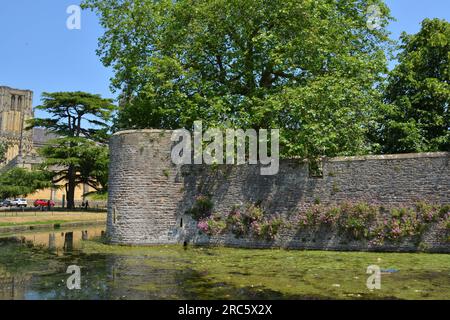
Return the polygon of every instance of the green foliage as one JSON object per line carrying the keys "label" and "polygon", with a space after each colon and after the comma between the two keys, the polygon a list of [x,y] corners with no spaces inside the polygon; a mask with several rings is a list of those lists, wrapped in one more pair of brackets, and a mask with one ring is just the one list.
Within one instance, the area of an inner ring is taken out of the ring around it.
{"label": "green foliage", "polygon": [[255,223],[252,225],[253,233],[254,236],[260,239],[263,239],[269,241],[274,240],[278,234],[281,228],[285,226],[285,225],[284,221],[280,218],[278,217],[267,220],[265,220],[260,223]]}
{"label": "green foliage", "polygon": [[248,226],[244,224],[243,219],[243,215],[242,217],[241,210],[237,207],[236,207],[229,213],[226,219],[227,227],[228,225],[228,230],[238,238],[243,236],[247,234],[248,232]]}
{"label": "green foliage", "polygon": [[72,177],[74,185],[86,184],[98,191],[103,192],[107,190],[108,169],[109,157],[109,151],[107,146],[93,142],[84,138],[64,138],[60,138],[50,141],[49,144],[41,148],[39,152],[45,159],[45,166],[52,169],[54,183],[58,183],[65,180],[69,186],[69,177]]}
{"label": "green foliage", "polygon": [[281,228],[285,226],[284,220],[277,216],[270,216],[265,213],[262,208],[256,205],[250,205],[241,211],[240,207],[235,207],[228,215],[225,219],[220,215],[217,214],[201,220],[197,226],[201,232],[210,236],[220,234],[227,231],[233,233],[237,238],[249,235],[257,239],[269,241],[274,240]]}
{"label": "green foliage", "polygon": [[188,213],[197,221],[207,218],[211,215],[214,205],[212,201],[209,196],[205,195],[199,195],[195,200],[195,202],[193,206],[187,213]]}
{"label": "green foliage", "polygon": [[261,221],[264,216],[264,212],[261,207],[253,205],[249,205],[243,212],[242,217],[244,225],[250,226],[253,222]]}
{"label": "green foliage", "polygon": [[6,156],[9,146],[7,142],[0,142],[0,164],[1,164],[6,162]]}
{"label": "green foliage", "polygon": [[95,201],[107,201],[108,199],[108,192],[104,191],[93,191],[95,192],[90,192],[84,195],[88,198],[87,199]]}
{"label": "green foliage", "polygon": [[418,202],[412,208],[407,207],[393,208],[387,210],[383,207],[362,203],[353,204],[351,203],[344,203],[338,206],[329,206],[315,205],[308,209],[297,214],[294,219],[297,223],[293,224],[301,231],[307,229],[313,230],[323,227],[332,228],[352,240],[359,240],[364,239],[369,240],[372,245],[382,244],[386,240],[395,241],[399,241],[407,237],[420,237],[422,234],[431,223],[442,222],[445,224],[450,217],[449,205],[438,206],[425,203],[426,202]]}
{"label": "green foliage", "polygon": [[50,132],[62,137],[82,137],[94,141],[105,142],[108,137],[108,132],[109,128],[108,123],[115,108],[111,99],[104,99],[99,95],[82,92],[57,92],[53,93],[42,93],[42,105],[35,108],[49,113],[53,117],[45,118],[34,118],[28,121],[28,129],[35,127],[42,127],[47,128]]}
{"label": "green foliage", "polygon": [[378,123],[373,129],[374,140],[378,145],[378,151],[385,153],[418,152],[450,151],[450,114],[449,110],[450,94],[450,23],[444,20],[434,19],[425,19],[422,23],[422,29],[415,35],[401,34],[401,51],[398,56],[399,63],[389,75],[385,96],[387,104],[382,107],[379,112],[380,116]]}
{"label": "green foliage", "polygon": [[[383,73],[387,72],[385,52],[388,44],[386,26],[390,18],[388,9],[382,0],[307,1],[289,0],[220,0],[216,1],[202,0],[157,1],[149,0],[85,0],[82,5],[98,13],[105,32],[100,39],[98,52],[104,65],[113,68],[116,73],[111,85],[122,93],[122,103],[115,125],[116,129],[141,128],[190,128],[195,120],[203,120],[205,127],[257,128],[281,128],[282,154],[312,157],[319,155],[331,156],[364,153],[369,150],[366,137],[368,119],[374,106],[380,104],[380,93],[375,88]],[[373,4],[378,5],[382,10],[381,27],[378,31],[367,28],[366,9]]]}
{"label": "green foliage", "polygon": [[42,189],[48,188],[52,186],[51,179],[51,175],[49,172],[38,170],[29,171],[25,169],[19,168],[14,168],[0,174],[0,199],[11,198],[15,198],[21,196],[27,197],[26,196],[35,192]]}
{"label": "green foliage", "polygon": [[37,118],[30,120],[28,129],[35,127],[44,127],[59,137],[51,141],[38,152],[46,158],[44,165],[52,170],[54,183],[65,181],[68,208],[74,208],[74,194],[76,186],[83,183],[88,185],[98,191],[106,191],[107,185],[108,155],[108,148],[104,144],[107,138],[109,129],[108,122],[115,107],[110,99],[104,99],[97,95],[81,92],[58,92],[54,93],[44,93],[42,98],[43,104],[36,108],[47,112],[51,116],[47,118]]}
{"label": "green foliage", "polygon": [[367,235],[366,231],[368,230],[369,226],[375,218],[377,213],[377,208],[376,208],[365,203],[359,203],[355,205],[349,203],[345,203],[340,206],[340,214],[338,222],[340,230],[344,233],[351,236],[355,239],[360,239]]}
{"label": "green foliage", "polygon": [[221,234],[225,232],[227,227],[227,223],[223,220],[221,216],[217,214],[214,214],[207,218],[201,220],[198,224],[198,228],[205,234],[212,236]]}

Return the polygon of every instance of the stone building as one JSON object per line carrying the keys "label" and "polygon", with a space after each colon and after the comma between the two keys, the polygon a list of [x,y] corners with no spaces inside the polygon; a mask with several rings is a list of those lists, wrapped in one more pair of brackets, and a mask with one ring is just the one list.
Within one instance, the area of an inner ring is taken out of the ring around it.
{"label": "stone building", "polygon": [[[0,163],[0,170],[3,171],[16,167],[22,168],[30,170],[39,167],[43,160],[38,154],[38,149],[44,146],[48,141],[57,137],[55,134],[49,133],[45,128],[35,128],[32,130],[26,130],[26,121],[34,117],[33,108],[33,92],[29,90],[23,90],[15,89],[5,86],[0,86],[0,142],[6,142],[8,146],[5,163]],[[38,191],[34,194],[28,196],[28,200],[39,199],[51,199],[58,203],[61,202],[65,195],[65,188],[53,188]],[[75,200],[80,203],[83,198],[83,194],[92,191],[87,185],[77,187],[75,194]],[[64,181],[59,184],[64,185]]]}
{"label": "stone building", "polygon": [[9,162],[19,155],[31,153],[33,147],[32,132],[25,130],[26,121],[33,117],[33,110],[32,106],[33,92],[29,90],[20,90],[4,86],[0,86],[0,142],[6,142],[8,145],[8,150],[6,154],[6,162]]}

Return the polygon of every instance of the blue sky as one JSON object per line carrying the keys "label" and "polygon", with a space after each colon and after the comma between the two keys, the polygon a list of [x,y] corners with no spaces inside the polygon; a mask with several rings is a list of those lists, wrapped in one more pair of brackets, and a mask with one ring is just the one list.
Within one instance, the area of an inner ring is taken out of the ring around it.
{"label": "blue sky", "polygon": [[[81,30],[70,30],[66,28],[66,21],[69,16],[66,12],[67,7],[73,4],[79,4],[79,0],[0,0],[0,28],[1,32],[0,69],[0,84],[23,89],[29,89],[34,91],[34,107],[40,103],[40,96],[43,91],[74,91],[78,90],[101,94],[102,96],[112,98],[116,97],[109,91],[109,83],[113,72],[102,66],[95,52],[98,37],[102,34],[102,30],[95,15],[90,12],[83,12],[81,18]],[[401,32],[416,33],[420,28],[420,22],[425,18],[444,18],[450,22],[450,0],[385,0],[397,21],[392,23],[389,29],[392,33],[392,38],[397,39]]]}

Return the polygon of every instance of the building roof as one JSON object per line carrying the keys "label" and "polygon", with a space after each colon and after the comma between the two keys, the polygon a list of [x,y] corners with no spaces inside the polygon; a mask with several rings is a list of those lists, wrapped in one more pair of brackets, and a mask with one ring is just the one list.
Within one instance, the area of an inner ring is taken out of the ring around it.
{"label": "building roof", "polygon": [[34,148],[38,148],[44,146],[49,140],[57,138],[57,135],[56,135],[52,133],[48,132],[48,130],[44,128],[33,128],[33,144]]}

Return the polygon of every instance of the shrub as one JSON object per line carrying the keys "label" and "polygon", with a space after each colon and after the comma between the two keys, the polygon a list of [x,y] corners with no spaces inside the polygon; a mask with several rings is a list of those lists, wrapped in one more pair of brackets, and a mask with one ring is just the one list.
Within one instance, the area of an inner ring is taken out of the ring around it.
{"label": "shrub", "polygon": [[243,216],[241,212],[238,208],[234,208],[229,214],[226,221],[227,227],[229,231],[235,235],[235,236],[240,237],[246,234],[247,230],[243,222]]}
{"label": "shrub", "polygon": [[416,207],[417,215],[418,213],[420,219],[427,222],[433,222],[437,221],[440,217],[442,210],[445,210],[445,206],[441,207],[440,210],[435,206],[422,202],[418,202],[417,204],[416,202]]}
{"label": "shrub", "polygon": [[[197,227],[206,234],[213,235],[228,231],[238,237],[249,235],[257,239],[274,240],[282,227],[292,227],[301,229],[306,228],[318,228],[322,227],[335,228],[343,235],[355,240],[364,239],[369,240],[369,245],[381,245],[386,240],[399,241],[406,237],[417,237],[418,241],[421,235],[432,222],[439,221],[445,229],[444,240],[450,237],[450,206],[446,205],[441,207],[420,202],[411,208],[405,207],[388,209],[380,206],[376,206],[365,203],[353,204],[348,202],[337,206],[314,205],[307,210],[291,216],[291,221],[285,221],[280,217],[267,215],[259,205],[250,205],[243,210],[239,207],[235,207],[224,220],[218,215],[203,217]],[[207,198],[199,198],[194,208],[199,212],[206,212],[211,209]]]}
{"label": "shrub", "polygon": [[269,240],[274,240],[278,234],[280,230],[284,225],[283,221],[281,218],[277,217],[278,218],[273,218],[265,223],[264,223],[261,231],[261,235],[264,239]]}
{"label": "shrub", "polygon": [[324,225],[330,226],[335,224],[339,218],[341,214],[341,209],[338,207],[331,207],[333,208],[326,209],[319,215],[318,219],[319,223],[326,224]]}
{"label": "shrub", "polygon": [[326,207],[316,205],[307,210],[297,214],[293,220],[299,229],[306,228],[335,227],[341,234],[353,239],[366,239],[370,241],[370,244],[380,244],[387,240],[398,241],[405,237],[421,236],[430,223],[446,219],[450,214],[448,205],[440,207],[421,202],[410,208],[406,207],[388,209],[382,206],[376,206],[365,203],[359,203],[355,204],[347,202],[337,206]]}
{"label": "shrub", "polygon": [[318,225],[318,217],[323,213],[324,209],[322,206],[318,205],[314,205],[314,206],[310,208],[304,212],[301,212],[297,217],[299,227],[314,227]]}
{"label": "shrub", "polygon": [[226,221],[223,221],[220,215],[214,215],[199,221],[197,225],[198,228],[201,232],[210,236],[217,235],[223,233],[226,229],[227,226]]}
{"label": "shrub", "polygon": [[443,205],[439,210],[439,214],[438,212],[439,217],[443,218],[444,220],[446,219],[450,219],[450,205]]}
{"label": "shrub", "polygon": [[269,240],[273,240],[276,236],[283,225],[283,220],[278,217],[268,217],[264,212],[262,208],[256,205],[249,205],[243,212],[238,208],[234,208],[229,214],[226,221],[227,229],[237,237],[241,237],[245,235],[250,235],[255,238]]}
{"label": "shrub", "polygon": [[250,226],[251,232],[254,237],[259,239],[263,239],[269,241],[271,241],[275,239],[281,227],[285,225],[282,219],[278,217],[271,217],[273,218],[266,219],[262,221],[254,221]]}
{"label": "shrub", "polygon": [[340,208],[340,214],[339,218],[338,223],[341,233],[345,234],[355,239],[360,239],[364,237],[368,238],[369,236],[368,230],[370,226],[374,221],[377,216],[378,209],[376,207],[369,205],[365,203],[359,203],[355,205],[348,203],[344,203]]}
{"label": "shrub", "polygon": [[199,195],[196,199],[194,205],[191,210],[187,212],[192,215],[192,216],[195,220],[199,221],[203,219],[208,218],[211,214],[213,207],[213,203],[210,198],[209,196],[201,195]]}
{"label": "shrub", "polygon": [[243,221],[245,225],[250,225],[254,222],[257,221],[261,221],[264,215],[264,214],[263,210],[259,207],[254,205],[250,205],[244,212],[243,217]]}

